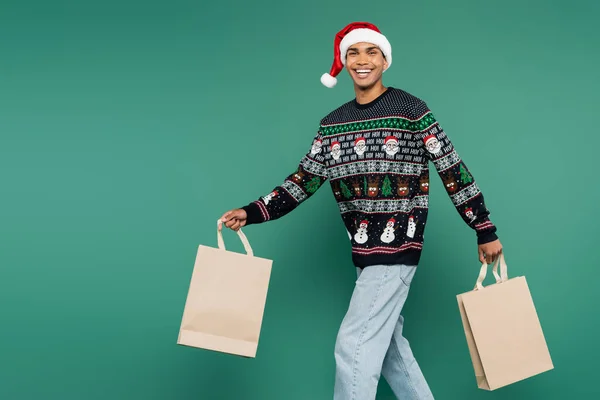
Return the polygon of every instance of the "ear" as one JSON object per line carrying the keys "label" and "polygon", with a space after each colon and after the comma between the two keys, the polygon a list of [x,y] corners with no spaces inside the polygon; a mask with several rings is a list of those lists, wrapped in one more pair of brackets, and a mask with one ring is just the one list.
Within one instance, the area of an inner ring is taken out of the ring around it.
{"label": "ear", "polygon": [[384,56],[383,69],[384,71],[388,69],[389,65],[386,58]]}

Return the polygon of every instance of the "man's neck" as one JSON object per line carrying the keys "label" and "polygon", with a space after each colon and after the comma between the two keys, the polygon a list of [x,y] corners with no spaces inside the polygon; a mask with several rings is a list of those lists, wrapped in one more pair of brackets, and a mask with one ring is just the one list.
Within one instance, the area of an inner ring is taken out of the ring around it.
{"label": "man's neck", "polygon": [[371,87],[365,89],[356,87],[355,88],[356,101],[360,104],[365,104],[369,103],[379,97],[383,93],[388,89],[379,81],[377,84]]}

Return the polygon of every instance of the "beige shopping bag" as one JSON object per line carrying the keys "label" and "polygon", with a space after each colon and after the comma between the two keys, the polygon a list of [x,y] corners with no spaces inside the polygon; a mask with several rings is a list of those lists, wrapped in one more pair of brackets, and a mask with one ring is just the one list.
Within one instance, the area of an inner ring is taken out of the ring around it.
{"label": "beige shopping bag", "polygon": [[255,257],[246,237],[240,229],[237,233],[244,246],[246,254],[226,251],[222,235],[222,226],[220,220],[217,225],[218,248],[199,245],[185,305],[177,343],[182,345],[227,353],[247,357],[256,357],[257,350],[271,272],[272,260]]}
{"label": "beige shopping bag", "polygon": [[[493,264],[493,273],[497,282],[484,287],[482,283],[486,277],[488,265],[483,263],[474,290],[457,295],[458,303],[478,387],[485,390],[494,390],[553,369],[553,364],[525,276],[520,276],[508,279],[506,262],[502,253]],[[500,275],[496,272],[500,264]]]}

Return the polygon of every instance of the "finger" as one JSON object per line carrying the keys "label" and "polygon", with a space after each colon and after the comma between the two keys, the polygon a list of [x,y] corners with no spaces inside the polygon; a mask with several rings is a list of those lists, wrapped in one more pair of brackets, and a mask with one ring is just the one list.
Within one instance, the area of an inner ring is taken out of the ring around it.
{"label": "finger", "polygon": [[495,251],[494,256],[495,259],[499,258],[502,252],[502,248],[500,248]]}
{"label": "finger", "polygon": [[226,227],[231,229],[232,227],[237,221],[237,220],[233,218],[229,220],[225,223],[225,225]]}
{"label": "finger", "polygon": [[480,248],[479,253],[479,261],[482,263],[486,262],[485,261],[484,254],[482,250]]}
{"label": "finger", "polygon": [[493,257],[490,253],[490,255],[486,255],[486,259],[488,264],[494,263],[493,262]]}
{"label": "finger", "polygon": [[239,221],[240,220],[235,220],[237,221],[233,224],[231,229],[235,231],[238,231],[239,230],[241,226],[239,225],[241,225]]}
{"label": "finger", "polygon": [[230,219],[231,215],[231,211],[226,212],[221,218],[221,220],[222,222],[226,222]]}

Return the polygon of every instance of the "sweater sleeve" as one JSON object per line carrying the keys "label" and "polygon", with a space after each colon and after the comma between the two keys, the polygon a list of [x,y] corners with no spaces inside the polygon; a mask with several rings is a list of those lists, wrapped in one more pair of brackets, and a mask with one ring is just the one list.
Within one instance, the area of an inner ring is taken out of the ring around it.
{"label": "sweater sleeve", "polygon": [[261,223],[280,218],[289,213],[314,194],[323,184],[327,179],[327,171],[324,159],[324,153],[321,147],[322,141],[322,135],[319,131],[314,138],[310,149],[301,159],[295,171],[286,177],[281,184],[263,196],[243,207],[248,216],[246,225]]}
{"label": "sweater sleeve", "polygon": [[463,159],[459,156],[450,139],[446,134],[426,104],[422,102],[415,123],[416,139],[429,161],[433,163],[438,174],[442,180],[447,193],[465,223],[476,232],[478,245],[497,240],[496,227],[489,218],[490,213],[485,204],[484,197],[473,176]]}

